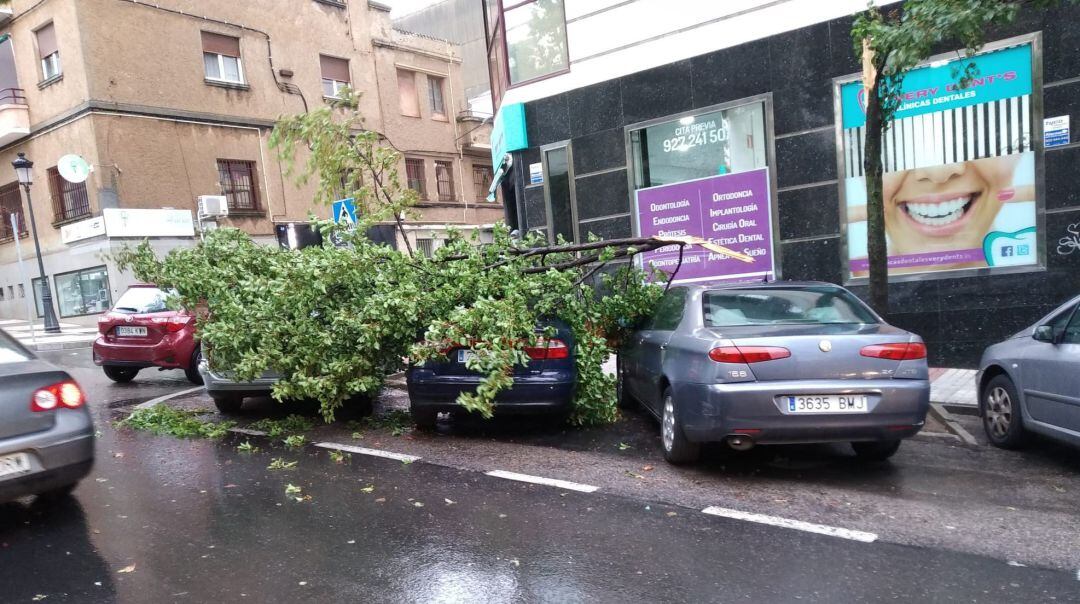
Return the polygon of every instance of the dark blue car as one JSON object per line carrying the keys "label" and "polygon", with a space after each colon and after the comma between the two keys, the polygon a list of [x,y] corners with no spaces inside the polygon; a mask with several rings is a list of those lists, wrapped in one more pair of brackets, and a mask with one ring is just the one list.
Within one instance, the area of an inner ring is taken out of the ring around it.
{"label": "dark blue car", "polygon": [[[526,350],[531,360],[527,365],[514,367],[514,385],[497,396],[495,413],[499,415],[538,413],[564,414],[569,412],[576,382],[573,335],[568,326],[560,322],[550,322],[555,329],[555,335]],[[467,348],[453,348],[447,352],[445,360],[431,361],[410,368],[407,372],[407,383],[413,420],[422,429],[434,428],[439,412],[459,412],[465,410],[455,401],[462,392],[474,392],[481,380],[481,375],[466,368],[466,361],[473,352]]]}

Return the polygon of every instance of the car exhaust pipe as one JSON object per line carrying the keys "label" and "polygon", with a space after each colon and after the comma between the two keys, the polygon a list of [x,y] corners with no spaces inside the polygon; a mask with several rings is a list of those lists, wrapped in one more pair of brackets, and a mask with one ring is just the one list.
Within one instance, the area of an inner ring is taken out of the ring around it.
{"label": "car exhaust pipe", "polygon": [[734,450],[739,451],[747,451],[751,449],[755,446],[753,439],[748,436],[736,434],[737,435],[729,435],[726,439],[727,445]]}

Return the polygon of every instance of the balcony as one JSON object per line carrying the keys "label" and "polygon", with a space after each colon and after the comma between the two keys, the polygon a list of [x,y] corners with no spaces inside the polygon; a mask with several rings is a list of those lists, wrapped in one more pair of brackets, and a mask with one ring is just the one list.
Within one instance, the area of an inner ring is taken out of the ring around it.
{"label": "balcony", "polygon": [[0,90],[0,148],[29,134],[29,114],[23,89],[18,88],[8,88]]}

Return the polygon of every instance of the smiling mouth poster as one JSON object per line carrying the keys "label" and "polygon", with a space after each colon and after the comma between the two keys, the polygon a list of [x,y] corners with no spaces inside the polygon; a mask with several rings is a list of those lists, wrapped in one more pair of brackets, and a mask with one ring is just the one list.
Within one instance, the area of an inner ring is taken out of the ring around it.
{"label": "smiling mouth poster", "polygon": [[[940,62],[911,71],[906,77],[895,119],[883,138],[883,184],[889,273],[893,275],[973,268],[1036,265],[1040,243],[1037,225],[1032,89],[1032,49],[1028,43],[978,55],[973,60],[979,71],[968,87],[961,89],[953,70],[964,65],[964,60]],[[848,276],[867,276],[866,191],[863,164],[865,133],[865,92],[860,80],[841,86],[843,165],[847,220]]]}

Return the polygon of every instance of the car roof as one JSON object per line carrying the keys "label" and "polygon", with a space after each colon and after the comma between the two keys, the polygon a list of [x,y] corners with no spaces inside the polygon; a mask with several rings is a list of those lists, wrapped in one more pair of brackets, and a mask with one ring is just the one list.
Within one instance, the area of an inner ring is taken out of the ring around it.
{"label": "car roof", "polygon": [[742,289],[784,289],[818,287],[829,287],[839,289],[842,287],[832,283],[817,281],[789,281],[782,280],[758,283],[750,282],[742,282],[734,283],[721,281],[685,284],[677,284],[676,286],[688,287],[695,290]]}

